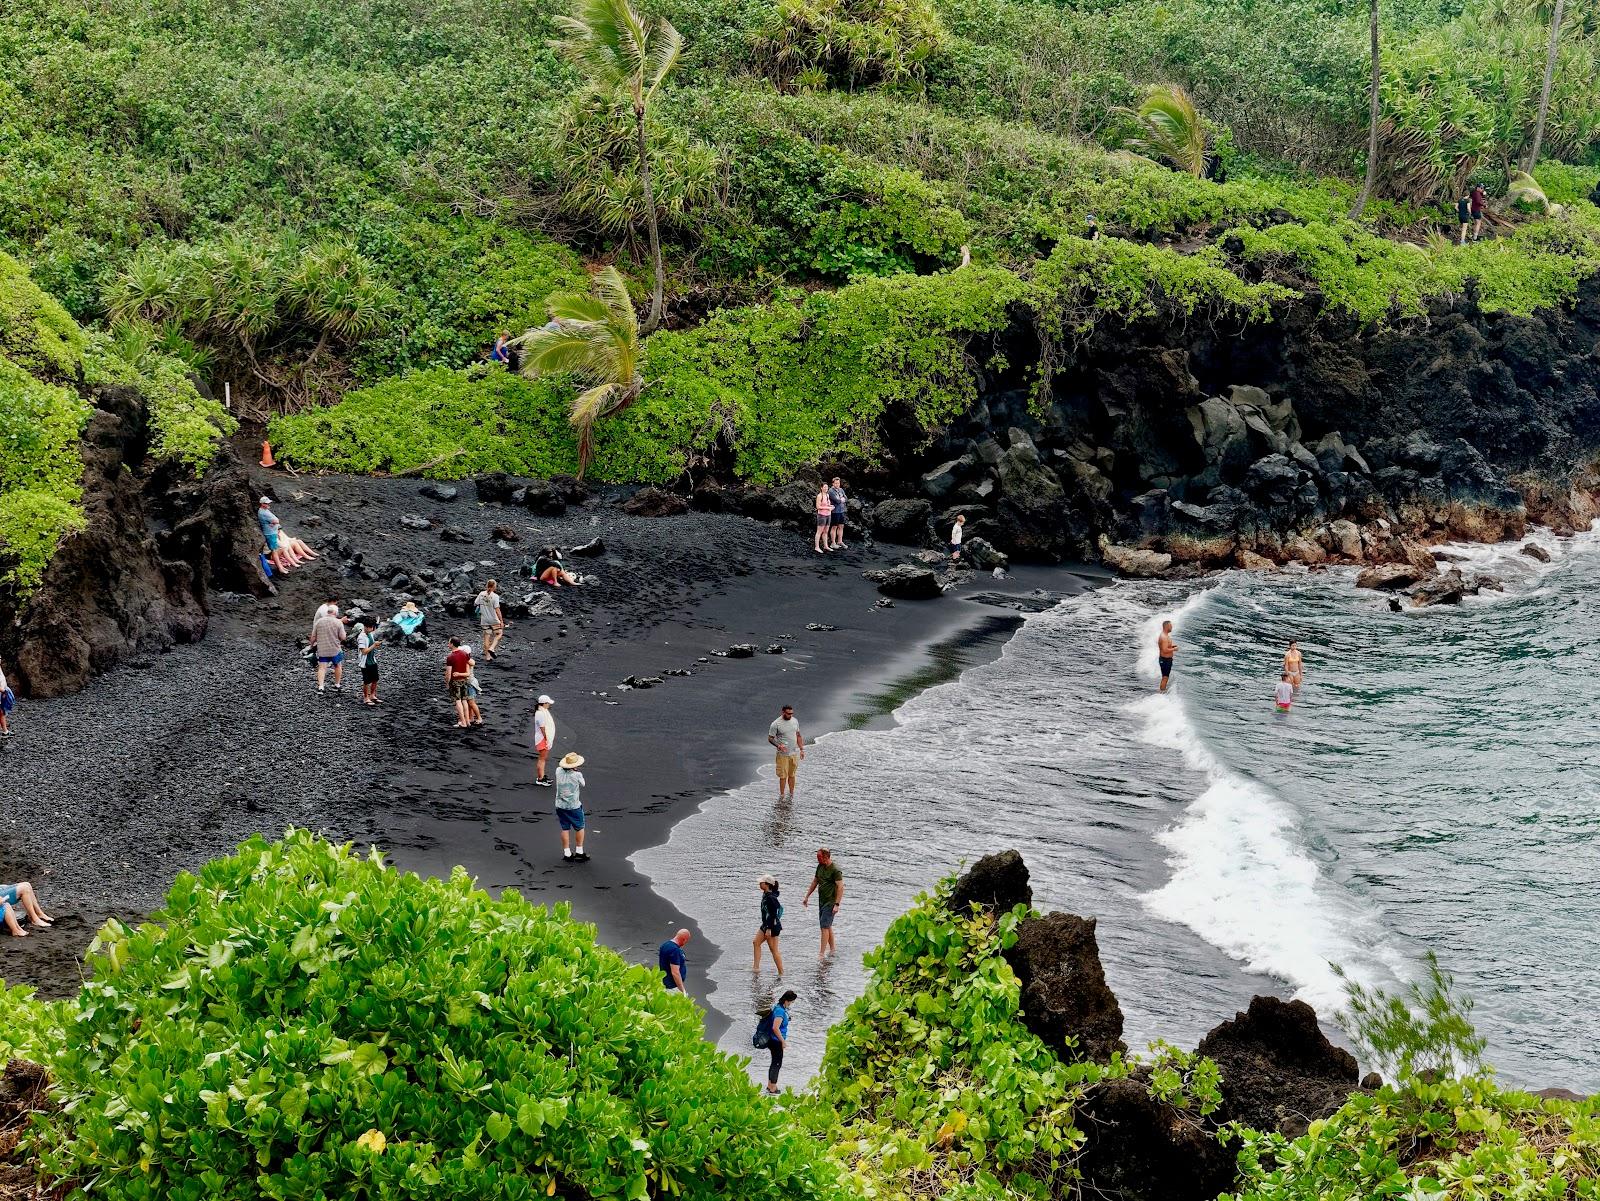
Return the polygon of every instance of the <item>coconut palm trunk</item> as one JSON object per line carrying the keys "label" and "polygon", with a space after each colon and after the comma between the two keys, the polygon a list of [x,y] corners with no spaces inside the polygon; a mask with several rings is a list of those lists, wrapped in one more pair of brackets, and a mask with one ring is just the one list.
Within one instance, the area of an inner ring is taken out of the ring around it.
{"label": "coconut palm trunk", "polygon": [[1371,69],[1368,155],[1363,187],[1350,213],[1351,219],[1359,219],[1375,188],[1379,163],[1378,157],[1381,98],[1381,68],[1378,0],[1369,0],[1370,65]]}
{"label": "coconut palm trunk", "polygon": [[1551,22],[1546,63],[1533,138],[1522,164],[1523,171],[1531,174],[1540,154],[1558,55],[1560,32],[1564,16],[1565,0],[1556,0]]}
{"label": "coconut palm trunk", "polygon": [[642,331],[645,335],[659,327],[664,315],[665,274],[659,234],[659,227],[646,139],[646,110],[642,100],[636,100],[634,108],[641,180],[645,201],[649,245],[654,267],[654,283],[650,309]]}

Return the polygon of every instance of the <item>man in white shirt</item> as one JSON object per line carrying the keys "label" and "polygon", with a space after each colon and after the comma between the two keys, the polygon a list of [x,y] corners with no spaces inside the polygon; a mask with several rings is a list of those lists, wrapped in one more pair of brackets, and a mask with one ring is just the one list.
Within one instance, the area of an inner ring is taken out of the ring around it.
{"label": "man in white shirt", "polygon": [[780,803],[786,796],[792,802],[799,761],[805,757],[805,742],[792,706],[784,705],[780,717],[770,724],[767,740],[776,750],[775,764],[778,782],[778,794]]}
{"label": "man in white shirt", "polygon": [[535,785],[543,787],[550,787],[554,784],[547,774],[547,761],[549,753],[553,746],[556,734],[556,728],[551,709],[554,700],[547,695],[539,695],[534,719],[534,741],[537,758],[537,770]]}

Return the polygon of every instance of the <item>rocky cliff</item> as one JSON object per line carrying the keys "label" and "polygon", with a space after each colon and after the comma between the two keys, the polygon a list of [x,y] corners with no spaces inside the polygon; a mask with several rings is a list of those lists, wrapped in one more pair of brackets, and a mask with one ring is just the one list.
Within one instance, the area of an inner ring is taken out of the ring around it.
{"label": "rocky cliff", "polygon": [[56,696],[80,690],[93,675],[138,654],[162,651],[203,637],[208,622],[208,588],[264,594],[270,589],[258,566],[254,502],[242,464],[225,442],[202,476],[151,456],[149,420],[144,402],[131,388],[103,387],[93,393],[95,409],[82,440],[85,529],[65,539],[46,571],[41,586],[25,601],[0,589],[0,656],[14,688],[27,695]]}

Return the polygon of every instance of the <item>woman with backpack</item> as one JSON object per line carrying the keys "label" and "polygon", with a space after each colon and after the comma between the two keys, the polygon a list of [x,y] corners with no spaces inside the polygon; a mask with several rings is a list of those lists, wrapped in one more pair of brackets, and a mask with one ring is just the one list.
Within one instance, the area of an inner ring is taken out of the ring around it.
{"label": "woman with backpack", "polygon": [[753,941],[753,971],[759,973],[761,962],[761,951],[764,944],[768,947],[780,978],[784,970],[779,944],[782,927],[781,923],[784,910],[779,898],[779,882],[775,877],[768,875],[762,877],[759,884],[761,890],[760,907],[760,927]]}
{"label": "woman with backpack", "polygon": [[789,1025],[789,1006],[798,996],[792,989],[783,993],[771,1010],[758,1014],[758,1026],[753,1041],[756,1047],[766,1047],[771,1055],[766,1090],[770,1095],[780,1092],[777,1082],[783,1061]]}

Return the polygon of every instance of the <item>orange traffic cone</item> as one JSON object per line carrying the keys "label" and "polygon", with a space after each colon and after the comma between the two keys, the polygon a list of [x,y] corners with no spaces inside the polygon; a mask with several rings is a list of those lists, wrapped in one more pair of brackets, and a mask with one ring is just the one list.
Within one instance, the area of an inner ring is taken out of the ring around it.
{"label": "orange traffic cone", "polygon": [[260,461],[260,466],[264,468],[270,468],[276,466],[276,462],[273,456],[269,441],[264,440],[262,444],[262,453]]}

